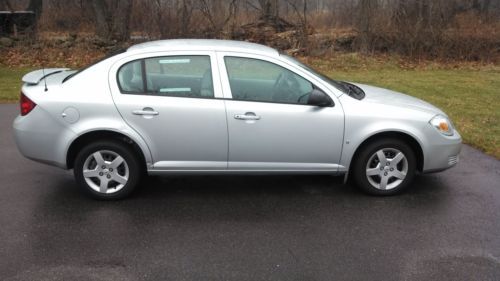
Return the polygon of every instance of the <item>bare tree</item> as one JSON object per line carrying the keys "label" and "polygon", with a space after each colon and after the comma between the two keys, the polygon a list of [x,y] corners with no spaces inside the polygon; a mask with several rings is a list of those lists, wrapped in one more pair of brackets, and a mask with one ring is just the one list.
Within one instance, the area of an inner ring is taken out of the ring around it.
{"label": "bare tree", "polygon": [[279,12],[280,10],[280,1],[278,0],[258,0],[258,5],[254,5],[254,1],[246,0],[246,4],[259,12],[259,20],[268,23],[275,25],[278,25],[280,18]]}
{"label": "bare tree", "polygon": [[112,39],[120,41],[128,40],[130,33],[130,16],[132,8],[132,0],[114,0],[110,1],[102,0],[92,0],[92,6],[94,11],[95,19],[96,35],[105,39]]}
{"label": "bare tree", "polygon": [[42,13],[43,8],[43,4],[42,0],[30,0],[29,3],[27,10],[29,11],[33,11],[35,15],[35,26],[38,21]]}
{"label": "bare tree", "polygon": [[279,1],[277,0],[260,0],[258,1],[260,8],[261,14],[260,18],[266,21],[274,21],[279,18]]}
{"label": "bare tree", "polygon": [[371,46],[373,38],[373,16],[376,9],[378,5],[378,0],[360,0],[358,6],[358,18],[357,22],[359,35],[359,47],[362,52],[368,52],[371,50]]}
{"label": "bare tree", "polygon": [[177,9],[178,10],[178,14],[180,14],[180,21],[179,19],[180,27],[180,31],[182,36],[188,35],[188,31],[192,15],[194,8],[194,6],[191,0],[183,0],[182,2]]}
{"label": "bare tree", "polygon": [[161,38],[168,38],[174,36],[179,36],[183,37],[189,35],[191,22],[195,5],[193,0],[179,0],[175,1],[151,0],[153,5],[152,10],[155,16],[155,21],[160,33]]}
{"label": "bare tree", "polygon": [[10,4],[10,0],[0,0],[0,10],[7,10],[12,11],[14,10],[11,3]]}
{"label": "bare tree", "polygon": [[308,9],[307,0],[285,0],[287,4],[291,6],[297,17],[299,22],[297,26],[298,26],[300,34],[300,42],[303,47],[307,45],[308,29]]}
{"label": "bare tree", "polygon": [[158,25],[158,29],[161,38],[167,38],[168,30],[167,26],[165,23],[166,20],[164,11],[163,2],[164,1],[158,0],[153,0],[153,5],[154,5],[153,9],[156,13],[155,14],[155,20],[157,27]]}
{"label": "bare tree", "polygon": [[487,13],[491,4],[491,0],[482,0],[484,1],[478,0],[473,0],[471,8],[472,9],[480,13]]}
{"label": "bare tree", "polygon": [[284,1],[288,4],[287,5],[291,6],[294,12],[298,19],[299,23],[299,24],[302,28],[307,26],[307,17],[308,9],[307,0],[286,0]]}
{"label": "bare tree", "polygon": [[229,0],[229,2],[226,9],[224,9],[225,1],[217,0],[200,0],[200,10],[205,17],[208,21],[210,25],[215,37],[219,37],[226,26],[227,26],[231,19],[233,19],[238,9],[239,0]]}

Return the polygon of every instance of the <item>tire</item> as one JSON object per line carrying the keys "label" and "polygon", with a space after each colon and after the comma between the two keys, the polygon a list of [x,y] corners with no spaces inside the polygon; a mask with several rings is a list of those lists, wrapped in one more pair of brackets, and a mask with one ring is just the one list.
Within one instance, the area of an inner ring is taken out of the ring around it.
{"label": "tire", "polygon": [[108,140],[104,140],[88,144],[78,154],[75,159],[74,172],[75,179],[83,191],[85,193],[96,199],[103,200],[113,200],[122,199],[128,196],[136,187],[140,181],[142,171],[139,158],[127,145],[118,141]]}
{"label": "tire", "polygon": [[415,153],[409,145],[399,139],[389,138],[384,138],[373,141],[363,146],[354,161],[351,175],[354,181],[359,188],[367,194],[384,196],[397,194],[404,190],[413,180],[416,168],[416,160]]}

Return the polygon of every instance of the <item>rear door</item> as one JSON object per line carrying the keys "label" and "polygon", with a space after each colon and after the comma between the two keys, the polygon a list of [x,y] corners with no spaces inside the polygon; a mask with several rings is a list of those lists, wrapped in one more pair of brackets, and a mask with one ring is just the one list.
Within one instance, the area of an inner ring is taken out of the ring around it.
{"label": "rear door", "polygon": [[151,150],[154,163],[154,170],[223,170],[227,168],[227,153],[228,141],[224,100],[216,99],[222,96],[220,83],[213,81],[220,81],[214,52],[170,52],[160,54],[136,56],[125,59],[114,65],[110,73],[110,83],[114,101],[120,113],[127,123],[143,137]]}
{"label": "rear door", "polygon": [[338,171],[343,139],[344,113],[334,94],[330,94],[335,103],[334,107],[319,107],[307,105],[307,96],[314,88],[327,92],[329,90],[307,79],[304,72],[299,73],[297,69],[293,71],[284,63],[276,59],[254,55],[235,53],[218,53],[218,57],[225,94],[228,93],[226,105],[229,137],[229,151],[228,168],[238,170],[289,171],[322,172],[330,173]]}

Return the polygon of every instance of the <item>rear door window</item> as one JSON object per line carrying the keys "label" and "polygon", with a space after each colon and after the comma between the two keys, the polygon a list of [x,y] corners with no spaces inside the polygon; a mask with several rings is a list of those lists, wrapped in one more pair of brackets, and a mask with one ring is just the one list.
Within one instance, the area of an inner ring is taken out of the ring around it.
{"label": "rear door window", "polygon": [[128,94],[143,93],[160,96],[190,97],[207,98],[213,98],[214,94],[212,72],[209,56],[168,56],[166,57],[160,57],[148,58],[128,63],[121,67],[118,73],[118,79],[121,91]]}
{"label": "rear door window", "polygon": [[198,97],[213,98],[214,94],[213,89],[212,74],[209,56],[169,56],[167,57],[158,57],[145,59],[145,69],[148,91],[158,95],[189,97]]}

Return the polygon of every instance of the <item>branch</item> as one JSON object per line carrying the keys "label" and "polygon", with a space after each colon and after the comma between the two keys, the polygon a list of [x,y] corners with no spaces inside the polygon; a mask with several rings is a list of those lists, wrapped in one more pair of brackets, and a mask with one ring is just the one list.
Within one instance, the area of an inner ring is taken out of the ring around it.
{"label": "branch", "polygon": [[246,4],[255,9],[259,11],[263,10],[262,9],[258,7],[253,4],[248,0],[246,2]]}

